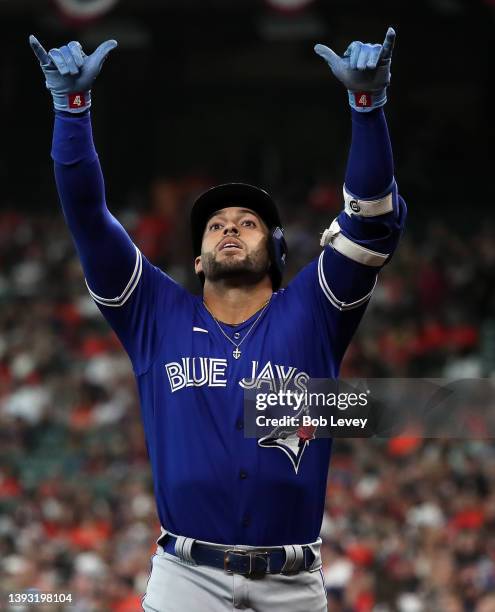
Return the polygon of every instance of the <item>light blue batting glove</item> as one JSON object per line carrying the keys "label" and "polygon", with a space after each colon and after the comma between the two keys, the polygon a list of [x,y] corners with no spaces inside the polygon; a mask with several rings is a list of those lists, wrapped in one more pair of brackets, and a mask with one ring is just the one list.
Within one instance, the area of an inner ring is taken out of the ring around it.
{"label": "light blue batting glove", "polygon": [[77,113],[83,112],[91,106],[91,86],[101,70],[102,64],[108,55],[117,45],[116,40],[109,40],[103,43],[89,56],[85,54],[79,42],[73,41],[62,47],[52,49],[47,53],[35,36],[31,35],[29,39],[30,45],[39,61],[46,80],[46,86],[51,92],[56,110]]}
{"label": "light blue batting glove", "polygon": [[331,48],[317,43],[314,49],[328,64],[332,72],[338,80],[342,82],[348,90],[350,106],[360,112],[368,112],[384,105],[387,100],[387,88],[390,83],[391,75],[390,69],[392,54],[395,42],[396,34],[393,28],[389,26],[383,45],[377,44],[367,44],[357,41],[351,43],[341,58]]}

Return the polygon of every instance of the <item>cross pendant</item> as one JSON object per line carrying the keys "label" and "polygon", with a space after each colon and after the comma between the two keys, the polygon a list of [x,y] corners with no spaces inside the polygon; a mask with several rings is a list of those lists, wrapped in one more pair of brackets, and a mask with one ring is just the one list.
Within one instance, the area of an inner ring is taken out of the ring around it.
{"label": "cross pendant", "polygon": [[236,349],[232,352],[233,356],[236,360],[240,358],[241,354],[242,354],[238,347],[236,347]]}

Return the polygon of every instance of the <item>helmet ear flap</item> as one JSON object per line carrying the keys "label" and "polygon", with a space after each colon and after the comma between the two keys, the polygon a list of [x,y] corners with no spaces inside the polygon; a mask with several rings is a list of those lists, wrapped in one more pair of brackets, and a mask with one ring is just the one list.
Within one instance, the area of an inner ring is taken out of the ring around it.
{"label": "helmet ear flap", "polygon": [[270,274],[273,290],[276,291],[280,288],[288,254],[288,249],[283,230],[281,227],[277,226],[271,230],[269,241],[269,254],[271,262]]}

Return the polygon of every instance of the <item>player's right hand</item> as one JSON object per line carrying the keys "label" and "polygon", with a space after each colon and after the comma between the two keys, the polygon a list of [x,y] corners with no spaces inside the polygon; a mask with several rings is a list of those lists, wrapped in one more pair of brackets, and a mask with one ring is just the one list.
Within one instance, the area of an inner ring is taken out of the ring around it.
{"label": "player's right hand", "polygon": [[47,53],[35,36],[31,35],[29,39],[29,43],[39,61],[46,80],[46,87],[52,93],[54,104],[56,110],[77,113],[83,112],[91,106],[91,88],[94,81],[100,72],[104,61],[108,55],[118,44],[115,40],[108,40],[102,44],[89,56],[85,54],[79,42],[73,41],[59,48],[53,48]]}

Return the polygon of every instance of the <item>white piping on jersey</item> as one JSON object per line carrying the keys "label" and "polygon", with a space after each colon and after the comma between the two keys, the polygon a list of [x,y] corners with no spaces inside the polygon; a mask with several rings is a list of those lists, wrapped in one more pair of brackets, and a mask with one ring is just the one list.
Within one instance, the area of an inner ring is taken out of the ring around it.
{"label": "white piping on jersey", "polygon": [[[393,211],[393,193],[391,192],[379,199],[373,200],[363,200],[356,197],[347,191],[344,184],[343,191],[345,206],[345,211],[348,216],[355,215],[365,217],[374,217],[389,213]],[[396,186],[394,182],[393,187]]]}
{"label": "white piping on jersey", "polygon": [[209,333],[208,330],[204,329],[199,327],[193,326],[193,332],[196,332]]}
{"label": "white piping on jersey", "polygon": [[330,245],[338,252],[352,260],[367,266],[380,267],[384,264],[389,255],[368,249],[352,241],[343,234],[337,219],[334,219],[329,228],[324,231],[320,243],[321,246]]}
{"label": "white piping on jersey", "polygon": [[375,288],[377,281],[377,277],[370,292],[356,301],[347,303],[338,299],[334,294],[329,287],[323,271],[323,259],[325,251],[321,252],[318,262],[318,274],[320,286],[324,294],[333,306],[341,311],[351,310],[359,307],[369,300]]}
{"label": "white piping on jersey", "polygon": [[142,255],[138,248],[134,244],[136,251],[136,261],[134,270],[128,283],[121,295],[114,298],[103,298],[94,293],[89,286],[86,279],[85,280],[88,290],[92,298],[98,303],[104,306],[111,307],[122,307],[131,295],[139,282],[142,272]]}

